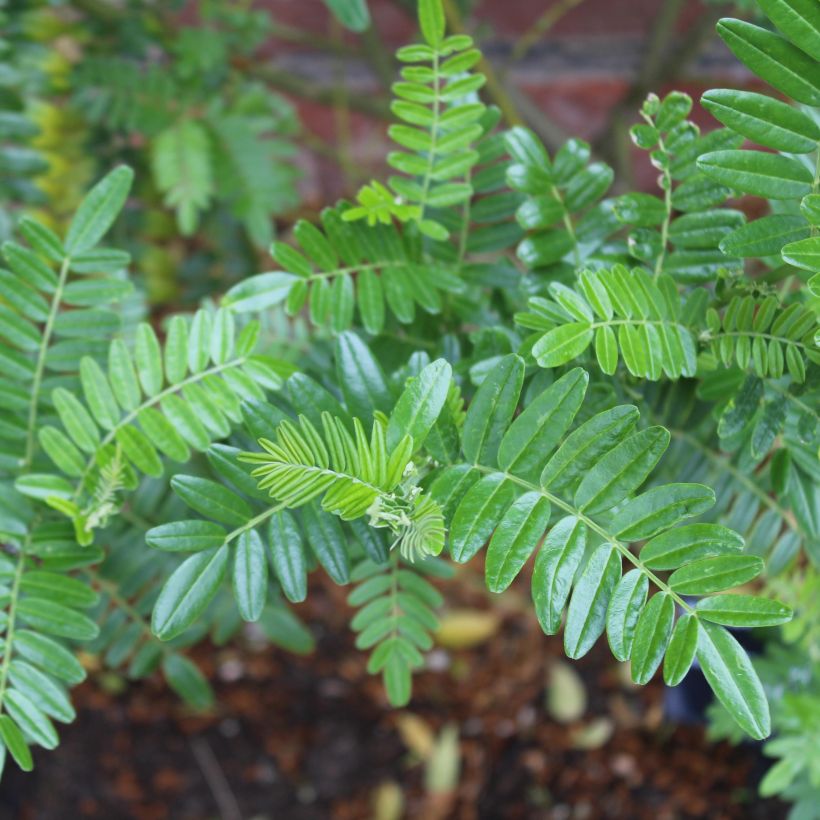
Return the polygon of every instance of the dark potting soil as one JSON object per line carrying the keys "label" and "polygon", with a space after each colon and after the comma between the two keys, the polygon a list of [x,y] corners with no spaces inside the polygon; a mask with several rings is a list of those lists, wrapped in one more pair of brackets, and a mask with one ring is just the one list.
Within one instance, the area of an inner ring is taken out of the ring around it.
{"label": "dark potting soil", "polygon": [[[414,699],[403,713],[387,707],[379,681],[366,675],[365,656],[355,650],[345,620],[344,589],[313,579],[310,597],[297,611],[318,637],[317,653],[307,658],[244,641],[229,649],[197,648],[195,656],[216,686],[218,703],[211,714],[193,714],[157,678],[122,687],[108,675],[93,675],[75,693],[79,719],[61,730],[61,745],[54,751],[35,750],[35,771],[24,775],[9,761],[0,788],[0,820],[66,820],[76,818],[163,820],[265,818],[280,820],[364,820],[373,816],[377,794],[401,794],[406,818],[543,818],[547,820],[733,818],[776,820],[786,815],[784,804],[757,799],[756,786],[766,768],[757,747],[707,743],[702,726],[669,725],[663,714],[664,689],[657,681],[644,688],[633,687],[611,657],[603,639],[589,655],[575,664],[587,703],[583,716],[561,724],[546,710],[545,690],[551,665],[562,660],[561,637],[545,638],[529,611],[526,579],[493,604],[499,625],[493,637],[470,649],[434,650],[431,669],[414,677]],[[453,789],[434,793],[425,787],[424,763],[402,723],[407,714],[432,737],[448,722],[459,730],[460,774]],[[465,573],[447,587],[449,606],[485,612],[490,604],[477,578]]]}

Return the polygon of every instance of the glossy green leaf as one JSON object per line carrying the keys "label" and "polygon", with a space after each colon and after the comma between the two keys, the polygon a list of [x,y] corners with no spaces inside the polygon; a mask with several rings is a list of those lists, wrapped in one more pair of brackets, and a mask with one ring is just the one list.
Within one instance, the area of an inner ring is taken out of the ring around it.
{"label": "glossy green leaf", "polygon": [[725,555],[704,558],[691,562],[673,572],[668,581],[670,588],[682,595],[702,595],[717,592],[739,586],[758,576],[764,570],[764,563],[759,557],[750,555]]}
{"label": "glossy green leaf", "polygon": [[352,331],[346,331],[337,337],[335,351],[338,381],[348,409],[352,415],[364,420],[370,420],[374,411],[388,412],[392,404],[392,399],[381,367],[366,344]]}
{"label": "glossy green leaf", "polygon": [[772,32],[741,20],[725,18],[717,23],[717,32],[735,55],[757,75],[788,97],[811,106],[820,106],[820,79],[818,75],[816,59],[799,50],[783,38]]}
{"label": "glossy green leaf", "polygon": [[696,523],[667,531],[657,536],[646,544],[640,552],[640,558],[648,568],[662,570],[673,570],[689,562],[704,558],[741,552],[744,545],[744,538],[733,530],[720,525],[707,523]]}
{"label": "glossy green leaf", "polygon": [[581,355],[593,340],[593,332],[589,322],[574,322],[551,329],[533,345],[532,354],[541,367],[550,368],[559,366]]}
{"label": "glossy green leaf", "polygon": [[89,250],[97,244],[117,217],[124,204],[133,180],[133,171],[125,166],[120,166],[112,171],[93,187],[82,201],[70,223],[65,240],[65,249],[68,255],[73,256]]}
{"label": "glossy green leaf", "polygon": [[21,731],[8,715],[0,715],[0,739],[15,761],[22,770],[27,772],[32,770],[33,766],[32,756]]}
{"label": "glossy green leaf", "polygon": [[782,248],[782,257],[785,262],[799,268],[814,272],[820,271],[820,237],[814,236],[813,237],[790,243],[786,245]]}
{"label": "glossy green leaf", "polygon": [[612,594],[607,611],[606,630],[610,648],[616,659],[623,662],[630,658],[636,626],[646,600],[648,589],[648,578],[640,569],[632,569],[623,576]]}
{"label": "glossy green leaf", "polygon": [[24,596],[18,601],[17,611],[20,618],[32,628],[43,632],[47,634],[79,641],[91,640],[97,636],[99,632],[97,625],[86,616],[69,607],[51,600],[30,596]]}
{"label": "glossy green leaf", "polygon": [[341,585],[349,583],[350,578],[350,566],[345,535],[337,517],[323,511],[312,502],[303,508],[303,526],[308,543],[319,562],[334,582]]}
{"label": "glossy green leaf", "polygon": [[573,580],[584,554],[586,547],[586,525],[576,517],[570,516],[562,519],[550,530],[536,559],[531,584],[535,612],[543,631],[547,634],[555,634],[560,627],[563,611],[569,596]]}
{"label": "glossy green leaf", "polygon": [[567,619],[564,632],[564,648],[568,657],[575,659],[582,657],[589,651],[606,626],[607,612],[612,595],[621,577],[621,562],[620,553],[609,544],[603,544],[593,553],[573,590],[567,614]]}
{"label": "glossy green leaf", "polygon": [[633,682],[643,685],[649,682],[662,661],[672,633],[675,608],[673,599],[666,593],[657,593],[649,601],[643,609],[638,620],[635,630],[631,656],[631,674]]}
{"label": "glossy green leaf", "polygon": [[697,617],[690,613],[686,613],[677,620],[664,658],[663,673],[664,680],[667,686],[676,686],[681,682],[688,672],[694,659],[698,643],[699,625]]}
{"label": "glossy green leaf", "polygon": [[779,100],[753,92],[719,89],[706,92],[702,98],[702,104],[721,122],[756,143],[776,150],[797,153],[806,153],[815,150],[820,139],[820,129],[811,118],[797,109]]}
{"label": "glossy green leaf", "polygon": [[737,627],[753,627],[774,626],[788,622],[792,617],[792,609],[778,601],[749,595],[731,594],[721,594],[702,599],[697,604],[696,613],[700,618],[726,626]]}
{"label": "glossy green leaf", "polygon": [[553,450],[571,424],[582,403],[589,378],[587,373],[579,368],[574,368],[537,396],[512,423],[500,443],[498,454],[499,465],[502,469],[525,478],[534,477],[543,462],[544,456]]}
{"label": "glossy green leaf", "polygon": [[148,546],[164,551],[179,552],[197,552],[218,547],[224,543],[227,532],[222,526],[209,521],[192,519],[169,522],[152,528],[146,532],[146,542]]}
{"label": "glossy green leaf", "polygon": [[706,679],[718,698],[742,729],[756,739],[765,738],[770,732],[770,720],[769,709],[764,690],[748,657],[736,639],[723,628],[709,623],[701,623],[698,630],[697,657]]}
{"label": "glossy green leaf", "polygon": [[596,415],[580,426],[568,436],[543,469],[540,479],[541,486],[559,491],[574,484],[588,473],[589,469],[622,440],[636,424],[639,414],[638,409],[630,405],[622,405]]}
{"label": "glossy green leaf", "polygon": [[502,592],[511,584],[535,549],[549,522],[551,507],[549,501],[536,492],[528,492],[516,499],[506,512],[493,533],[487,550],[485,568],[485,576],[488,589],[492,592]]}
{"label": "glossy green leaf", "polygon": [[187,505],[201,514],[231,526],[242,526],[253,516],[253,512],[245,500],[222,485],[210,480],[196,476],[176,475],[171,480],[172,489]]}
{"label": "glossy green leaf", "polygon": [[144,392],[149,396],[155,396],[163,387],[162,353],[158,338],[152,327],[146,323],[140,323],[137,327],[135,349],[135,360],[138,376]]}
{"label": "glossy green leaf", "polygon": [[485,543],[516,495],[516,486],[500,473],[493,473],[484,476],[467,491],[454,513],[450,529],[450,550],[453,560],[459,563],[465,563],[477,553]]}
{"label": "glossy green leaf", "polygon": [[780,31],[807,54],[817,56],[820,52],[820,15],[814,0],[758,0],[758,5]]}
{"label": "glossy green leaf", "polygon": [[697,484],[676,484],[672,483],[653,488],[629,501],[617,512],[610,523],[609,530],[619,538],[628,541],[636,541],[649,538],[661,531],[665,530],[684,519],[701,514],[712,507],[716,501],[714,491],[707,487]]}
{"label": "glossy green leaf", "polygon": [[779,254],[784,245],[804,238],[809,235],[809,228],[804,219],[796,214],[772,214],[750,222],[726,235],[720,242],[720,249],[728,255],[743,257],[759,257]]}
{"label": "glossy green leaf", "polygon": [[168,640],[182,633],[200,617],[218,590],[224,578],[231,552],[228,544],[215,549],[207,550],[190,556],[173,572],[163,586],[152,613],[151,629],[162,640]]}
{"label": "glossy green leaf", "polygon": [[670,439],[669,431],[661,427],[651,427],[632,435],[603,456],[584,477],[575,494],[575,504],[590,515],[608,509],[621,501],[642,483],[654,467],[667,447]]}
{"label": "glossy green leaf", "polygon": [[214,701],[214,694],[207,680],[197,666],[188,658],[176,652],[171,652],[164,656],[162,662],[162,671],[169,686],[182,698],[195,709],[205,710],[212,706]]}
{"label": "glossy green leaf", "polygon": [[393,450],[405,434],[411,437],[416,448],[421,446],[441,413],[449,391],[452,375],[452,367],[443,359],[439,359],[425,366],[417,376],[410,379],[395,405],[388,424],[387,433],[387,448]]}
{"label": "glossy green leaf", "polygon": [[245,621],[254,622],[260,618],[267,596],[268,574],[267,570],[268,566],[262,539],[256,530],[247,530],[238,537],[234,550],[233,573],[232,579],[234,595],[240,615]]}
{"label": "glossy green leaf", "polygon": [[282,510],[271,517],[268,527],[268,537],[272,566],[284,594],[291,602],[299,602],[305,599],[307,592],[307,562],[301,533],[292,514]]}
{"label": "glossy green leaf", "polygon": [[422,34],[427,43],[434,48],[438,46],[443,38],[445,33],[445,18],[441,0],[419,0],[418,9],[419,23]]}
{"label": "glossy green leaf", "polygon": [[465,457],[469,462],[489,466],[495,465],[500,442],[515,412],[524,378],[524,362],[520,357],[511,354],[502,358],[483,382],[470,403],[464,423],[462,435],[462,445]]}
{"label": "glossy green leaf", "polygon": [[771,199],[785,199],[800,198],[812,192],[812,174],[805,166],[795,159],[777,154],[748,150],[727,150],[713,152],[702,155],[698,160],[698,168],[712,180],[739,191]]}

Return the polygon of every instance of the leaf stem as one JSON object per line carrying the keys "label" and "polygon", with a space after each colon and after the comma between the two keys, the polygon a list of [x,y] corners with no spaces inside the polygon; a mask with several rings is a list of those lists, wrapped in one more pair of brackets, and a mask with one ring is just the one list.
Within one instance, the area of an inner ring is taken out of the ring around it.
{"label": "leaf stem", "polygon": [[39,404],[39,396],[43,378],[48,349],[69,270],[70,258],[66,257],[62,261],[57,285],[54,292],[39,348],[29,407],[27,426],[25,453],[21,468],[24,473],[30,466],[34,455],[37,419]]}
{"label": "leaf stem", "polygon": [[12,647],[16,623],[16,612],[19,599],[19,594],[25,561],[26,551],[31,541],[31,535],[30,530],[26,535],[24,545],[20,550],[17,557],[17,563],[9,599],[6,629],[3,642],[3,656],[0,668],[0,712],[2,712],[3,699],[6,691],[9,671],[12,654]]}
{"label": "leaf stem", "polygon": [[618,552],[638,569],[663,592],[667,594],[683,609],[689,613],[693,612],[693,608],[667,584],[646,567],[638,556],[634,555],[627,544],[621,542],[603,527],[568,502],[549,492],[542,487],[498,469],[479,465],[473,465],[478,470],[486,474],[501,474],[508,480],[524,488],[529,491],[538,493],[555,506],[576,517],[618,550]]}
{"label": "leaf stem", "polygon": [[103,448],[115,440],[116,434],[135,420],[141,412],[159,403],[163,399],[189,385],[197,383],[208,376],[217,374],[228,369],[240,366],[246,361],[247,357],[243,356],[212,367],[190,376],[176,384],[170,385],[160,392],[144,401],[136,408],[121,418],[119,422],[106,434],[93,454],[89,457],[82,474],[79,478],[73,497],[75,501],[81,492],[86,479],[96,462],[96,454]]}

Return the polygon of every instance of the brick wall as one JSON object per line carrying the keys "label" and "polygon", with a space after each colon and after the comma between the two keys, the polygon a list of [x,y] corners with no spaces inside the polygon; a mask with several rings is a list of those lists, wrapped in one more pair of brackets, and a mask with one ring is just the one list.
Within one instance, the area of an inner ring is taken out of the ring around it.
{"label": "brick wall", "polygon": [[[511,65],[509,58],[513,45],[552,3],[541,0],[479,0],[467,23],[495,67],[538,115],[524,117],[538,129],[544,116],[557,131],[591,140],[606,159],[613,159],[612,145],[603,137],[612,112],[627,96],[640,73],[648,42],[660,8],[659,0],[584,0],[559,20],[547,35],[534,44],[525,58]],[[353,51],[342,59],[310,43],[296,43],[273,40],[262,49],[261,58],[314,85],[326,87],[342,82],[351,98],[384,96],[384,88],[363,54],[362,40],[337,28],[321,0],[260,0],[277,22],[315,33],[317,38],[337,37]],[[341,120],[332,107],[294,98],[307,130],[329,146],[337,146],[340,123],[349,129],[349,160],[360,175],[380,173],[379,161],[388,147],[384,137],[385,123],[353,112]],[[694,59],[655,90],[661,93],[677,87],[698,99],[703,90],[716,85],[745,86],[750,77],[713,34],[706,38]],[[336,163],[314,150],[304,150],[301,162],[305,169],[305,193],[310,203],[336,198],[356,183],[355,174],[345,180]],[[388,52],[413,39],[416,24],[400,0],[369,0],[375,25]],[[699,25],[712,33],[720,8],[693,0],[679,0],[680,13],[661,61],[674,51]],[[652,185],[655,174],[637,153],[632,171],[639,184]],[[716,124],[696,104],[693,118],[707,130]],[[625,121],[635,121],[639,101],[626,106]]]}

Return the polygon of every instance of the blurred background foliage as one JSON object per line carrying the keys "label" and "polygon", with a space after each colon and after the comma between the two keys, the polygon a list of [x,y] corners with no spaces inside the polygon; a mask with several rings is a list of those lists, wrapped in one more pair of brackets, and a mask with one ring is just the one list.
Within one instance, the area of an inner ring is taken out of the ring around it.
{"label": "blurred background foliage", "polygon": [[[319,21],[308,30],[276,14],[283,4],[124,0],[0,0],[0,242],[11,236],[18,215],[29,212],[55,228],[63,228],[87,187],[108,169],[123,161],[136,169],[137,188],[111,242],[130,251],[142,296],[133,303],[134,317],[197,304],[248,275],[272,266],[267,247],[302,217],[312,218],[335,195],[351,198],[361,183],[379,170],[394,70],[391,39],[378,28],[382,22],[398,42],[413,28],[414,0],[383,0],[372,10],[364,0],[305,0],[303,13]],[[792,817],[807,820],[820,814],[820,575],[796,562],[767,581],[771,592],[795,607],[796,619],[781,630],[772,630],[755,663],[771,698],[776,736],[763,747],[773,764],[761,785],[762,795],[780,794],[794,804]],[[714,23],[721,15],[755,16],[752,2],[644,3],[651,15],[643,46],[630,57],[630,76],[615,91],[588,86],[587,104],[593,107],[609,96],[608,108],[583,135],[593,144],[593,155],[615,165],[618,190],[654,185],[645,160],[631,148],[627,132],[647,91],[683,85],[691,94],[714,83],[689,69],[707,52],[706,67],[726,72],[726,52],[714,51]],[[530,6],[530,23],[499,43],[484,11],[504,3],[445,0],[450,28],[471,32],[490,56],[480,67],[488,76],[487,97],[499,107],[505,124],[527,123],[554,149],[577,123],[545,112],[538,82],[544,40],[569,17],[580,20],[595,0],[562,0]],[[304,344],[307,331],[301,320],[271,315],[268,332],[292,345]],[[731,721],[717,706],[709,710],[710,736],[740,741]],[[441,737],[424,741],[424,760],[454,753],[452,732],[446,728]],[[304,73],[306,52],[317,68]],[[748,82],[736,69],[732,84]],[[715,124],[699,112],[706,129]]]}

